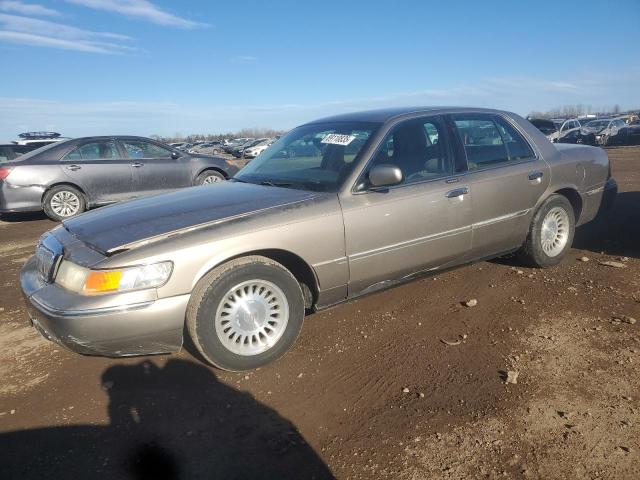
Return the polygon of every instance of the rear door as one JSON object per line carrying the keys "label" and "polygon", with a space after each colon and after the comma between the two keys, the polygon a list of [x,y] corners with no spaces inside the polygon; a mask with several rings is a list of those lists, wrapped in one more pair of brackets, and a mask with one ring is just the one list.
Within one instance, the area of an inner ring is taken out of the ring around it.
{"label": "rear door", "polygon": [[154,142],[142,139],[134,139],[120,138],[119,141],[134,170],[134,177],[138,194],[143,195],[164,192],[193,185],[192,173],[190,169],[189,155],[183,153],[177,158],[173,159],[173,150]]}
{"label": "rear door", "polygon": [[468,170],[466,178],[470,191],[469,195],[472,205],[472,258],[480,258],[500,253],[519,247],[524,242],[533,213],[533,208],[548,186],[550,179],[550,168],[512,121],[500,114],[452,114],[451,119],[457,134],[457,141],[461,143],[460,153],[465,154]]}
{"label": "rear door", "polygon": [[124,158],[114,139],[102,139],[100,140],[84,142],[69,152],[60,160],[61,168],[73,183],[79,186],[88,195],[90,204],[100,204],[113,202],[133,197],[135,190],[132,168],[128,159]]}

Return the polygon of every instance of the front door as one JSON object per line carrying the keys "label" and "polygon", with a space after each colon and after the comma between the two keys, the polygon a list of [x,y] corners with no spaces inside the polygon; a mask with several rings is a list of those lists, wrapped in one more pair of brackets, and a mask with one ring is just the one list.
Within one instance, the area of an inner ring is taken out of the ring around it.
{"label": "front door", "polygon": [[471,257],[482,258],[512,250],[522,245],[526,237],[533,213],[533,209],[540,197],[545,191],[550,181],[550,170],[548,165],[534,150],[524,137],[512,123],[500,115],[484,114],[459,114],[451,116],[458,135],[458,141],[462,144],[468,167],[466,178],[470,189],[470,197],[473,208],[472,226],[473,230],[472,250]]}
{"label": "front door", "polygon": [[[358,188],[349,195],[341,197],[345,226],[346,249],[350,275],[349,296],[375,290],[416,273],[433,269],[462,261],[468,253],[471,245],[471,208],[467,193],[469,187],[456,172],[443,118],[432,116],[403,122],[392,128],[364,170]],[[387,188],[368,188],[366,181],[368,173],[372,167],[381,164],[397,165],[402,171],[404,178],[401,184]]]}
{"label": "front door", "polygon": [[123,200],[131,197],[135,189],[132,168],[129,159],[123,157],[113,139],[106,139],[87,142],[79,145],[64,156],[60,161],[60,165],[64,173],[69,177],[71,181],[82,189],[88,197],[90,205],[98,205]]}
{"label": "front door", "polygon": [[189,164],[189,156],[185,154],[178,158],[172,158],[173,151],[163,146],[147,140],[121,138],[119,140],[130,161],[131,166],[134,170],[134,176],[137,187],[137,194],[141,196],[156,193],[161,193],[194,185]]}

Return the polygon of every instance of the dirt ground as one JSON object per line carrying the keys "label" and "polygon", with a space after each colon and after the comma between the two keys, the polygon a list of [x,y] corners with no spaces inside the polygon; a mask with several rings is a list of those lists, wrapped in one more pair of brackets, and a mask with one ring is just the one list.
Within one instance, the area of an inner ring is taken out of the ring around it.
{"label": "dirt ground", "polygon": [[[44,340],[28,324],[18,285],[18,270],[33,250],[39,235],[55,225],[39,215],[3,218],[0,222],[0,478],[302,478],[378,479],[573,478],[640,479],[640,148],[623,147],[608,150],[621,191],[614,209],[607,217],[578,229],[573,248],[560,266],[545,271],[523,268],[510,258],[480,263],[421,280],[309,316],[295,348],[277,363],[247,374],[231,374],[204,366],[186,349],[177,355],[122,359],[83,357]],[[517,373],[517,383],[505,383],[506,372]],[[460,303],[475,297],[479,303],[470,309]],[[625,315],[639,320],[636,324],[613,319]],[[622,268],[601,265],[602,260],[619,262]]]}

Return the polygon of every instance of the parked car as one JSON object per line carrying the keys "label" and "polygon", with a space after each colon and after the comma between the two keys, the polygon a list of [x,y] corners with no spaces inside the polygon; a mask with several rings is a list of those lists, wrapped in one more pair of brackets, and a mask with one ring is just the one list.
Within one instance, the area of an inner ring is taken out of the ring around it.
{"label": "parked car", "polygon": [[227,153],[231,153],[233,149],[255,139],[251,138],[239,138],[231,141],[227,143],[224,147],[224,151]]}
{"label": "parked car", "polygon": [[234,148],[231,152],[234,157],[239,158],[244,158],[244,151],[248,148],[250,148],[259,144],[268,139],[264,138],[260,138],[258,139],[254,139],[247,142]]}
{"label": "parked car", "polygon": [[590,132],[584,131],[581,129],[573,129],[557,140],[558,143],[580,144],[591,145],[597,145],[594,134]]}
{"label": "parked car", "polygon": [[562,120],[534,119],[530,119],[530,122],[543,133],[551,142],[568,143],[576,144],[580,143],[588,145],[595,145],[595,135],[581,131],[581,122],[577,119]]}
{"label": "parked car", "polygon": [[[221,368],[238,371],[260,367],[284,355],[299,334],[306,311],[324,308],[419,276],[516,251],[531,266],[548,267],[559,263],[571,246],[576,226],[591,220],[613,200],[617,190],[606,153],[598,147],[553,144],[529,122],[512,113],[495,110],[454,108],[398,108],[334,116],[303,125],[289,132],[229,181],[212,188],[194,188],[110,206],[68,220],[42,237],[34,255],[23,267],[20,277],[33,325],[46,337],[81,353],[115,356],[172,352],[181,349],[185,327],[204,360]],[[306,151],[305,155],[291,156],[294,151]]]}
{"label": "parked car", "polygon": [[245,148],[243,154],[243,158],[251,159],[255,158],[269,147],[276,139],[267,139],[251,147]]}
{"label": "parked car", "polygon": [[606,146],[611,145],[621,145],[625,143],[626,139],[625,134],[627,125],[623,120],[619,119],[604,118],[588,122],[581,130],[585,134],[593,134],[598,145]]}
{"label": "parked car", "polygon": [[629,145],[635,145],[640,144],[640,120],[635,120],[628,124],[625,128],[623,134],[625,138],[624,140],[624,144]]}
{"label": "parked car", "polygon": [[51,144],[0,165],[0,213],[44,210],[51,219],[60,220],[74,216],[92,207],[152,194],[157,194],[184,187],[219,182],[234,175],[239,168],[219,158],[192,156],[155,141],[143,137],[120,136],[116,137],[87,137]]}
{"label": "parked car", "polygon": [[189,154],[196,154],[215,155],[219,153],[223,150],[221,143],[218,141],[212,141],[208,142],[203,142],[196,146],[195,146],[189,150]]}
{"label": "parked car", "polygon": [[15,159],[24,154],[34,150],[39,147],[31,145],[4,144],[3,144],[0,144],[0,163],[6,162]]}
{"label": "parked car", "polygon": [[64,141],[70,139],[67,137],[62,137],[58,132],[44,132],[40,131],[38,132],[26,132],[18,135],[18,139],[12,142],[17,145],[32,147],[30,149],[34,149],[54,143]]}

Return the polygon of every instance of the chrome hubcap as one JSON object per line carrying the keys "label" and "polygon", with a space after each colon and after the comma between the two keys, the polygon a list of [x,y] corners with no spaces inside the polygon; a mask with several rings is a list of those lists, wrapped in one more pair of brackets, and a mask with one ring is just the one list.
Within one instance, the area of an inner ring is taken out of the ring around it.
{"label": "chrome hubcap", "polygon": [[219,177],[215,175],[209,175],[204,179],[203,184],[209,184],[218,183],[222,181],[223,180]]}
{"label": "chrome hubcap", "polygon": [[50,202],[50,206],[54,213],[62,217],[69,217],[78,213],[80,206],[80,200],[76,194],[70,191],[60,191],[53,195]]}
{"label": "chrome hubcap", "polygon": [[567,212],[563,209],[559,207],[554,207],[548,212],[543,221],[541,232],[541,245],[543,250],[548,256],[553,257],[561,253],[565,247],[567,243],[569,235],[569,218]]}
{"label": "chrome hubcap", "polygon": [[289,306],[285,295],[281,289],[273,283],[263,280],[249,280],[234,287],[227,292],[217,308],[215,319],[215,330],[220,341],[227,349],[236,354],[246,356],[256,355],[267,351],[277,343],[285,331],[288,322],[289,312]]}

